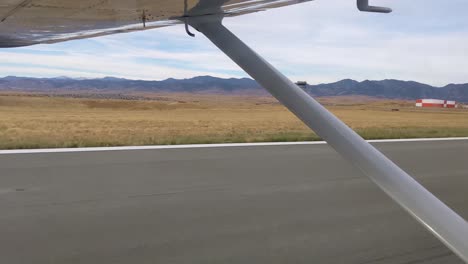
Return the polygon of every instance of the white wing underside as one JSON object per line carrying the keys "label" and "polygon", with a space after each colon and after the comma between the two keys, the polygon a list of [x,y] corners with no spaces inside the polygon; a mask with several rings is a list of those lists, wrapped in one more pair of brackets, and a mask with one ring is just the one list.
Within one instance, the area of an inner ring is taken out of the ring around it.
{"label": "white wing underside", "polygon": [[298,3],[312,0],[179,0],[0,0],[0,47],[13,47],[44,43],[52,43],[75,39],[87,38],[111,34],[130,32],[168,26],[181,23],[180,18],[184,16],[199,16],[223,12],[227,16],[235,16]]}

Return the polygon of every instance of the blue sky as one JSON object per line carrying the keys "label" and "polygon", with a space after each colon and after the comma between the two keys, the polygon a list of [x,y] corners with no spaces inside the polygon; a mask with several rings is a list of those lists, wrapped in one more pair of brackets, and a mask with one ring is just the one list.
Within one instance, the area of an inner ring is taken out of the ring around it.
{"label": "blue sky", "polygon": [[[464,0],[438,1],[416,0],[373,0],[372,3],[392,7],[395,11],[389,15],[362,13],[357,11],[354,0],[317,0],[308,3],[227,19],[224,23],[243,40],[293,80],[305,80],[311,83],[331,82],[346,78],[361,80],[390,78],[418,81],[440,86],[450,83],[468,83],[468,2]],[[21,48],[0,50],[0,77],[9,75],[41,77],[68,76],[73,77],[98,77],[111,76],[135,79],[158,80],[169,78],[188,78],[200,75],[210,75],[222,77],[247,77],[244,73],[201,34],[192,39],[186,35],[183,26],[174,26],[165,28],[48,45],[39,45]]]}

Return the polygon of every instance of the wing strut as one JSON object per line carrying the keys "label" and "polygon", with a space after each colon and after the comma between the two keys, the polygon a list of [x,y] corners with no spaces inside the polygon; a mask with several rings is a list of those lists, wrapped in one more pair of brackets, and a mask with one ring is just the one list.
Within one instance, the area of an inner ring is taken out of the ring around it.
{"label": "wing strut", "polygon": [[222,16],[212,15],[191,17],[189,24],[200,31],[220,49],[314,131],[325,140],[340,154],[356,166],[386,193],[455,253],[468,263],[468,225],[466,221],[442,202],[384,155],[377,150],[310,96],[282,74],[222,25]]}

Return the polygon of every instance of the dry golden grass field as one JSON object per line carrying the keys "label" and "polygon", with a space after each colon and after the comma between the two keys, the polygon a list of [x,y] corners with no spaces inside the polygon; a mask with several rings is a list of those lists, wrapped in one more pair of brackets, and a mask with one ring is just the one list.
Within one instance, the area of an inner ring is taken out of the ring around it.
{"label": "dry golden grass field", "polygon": [[[0,149],[106,146],[235,142],[284,141],[316,140],[320,139],[283,107],[270,97],[248,96],[170,94],[146,95],[152,100],[127,100],[70,98],[0,94]],[[334,113],[367,139],[394,138],[468,136],[468,111],[460,109],[416,109],[410,101],[388,101],[358,97],[351,98],[321,98],[321,102]]]}

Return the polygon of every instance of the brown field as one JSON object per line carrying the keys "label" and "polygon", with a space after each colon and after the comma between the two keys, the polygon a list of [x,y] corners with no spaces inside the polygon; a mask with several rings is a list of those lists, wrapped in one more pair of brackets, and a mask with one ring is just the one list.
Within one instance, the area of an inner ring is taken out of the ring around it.
{"label": "brown field", "polygon": [[[62,98],[56,97],[0,94],[0,149],[103,146],[206,143],[316,140],[320,139],[283,107],[270,97],[213,95],[165,94],[152,95],[150,100],[111,100]],[[468,136],[468,111],[459,109],[415,109],[412,102],[383,100],[361,97],[341,98],[323,98],[319,100],[329,109],[367,139],[394,138]]]}

